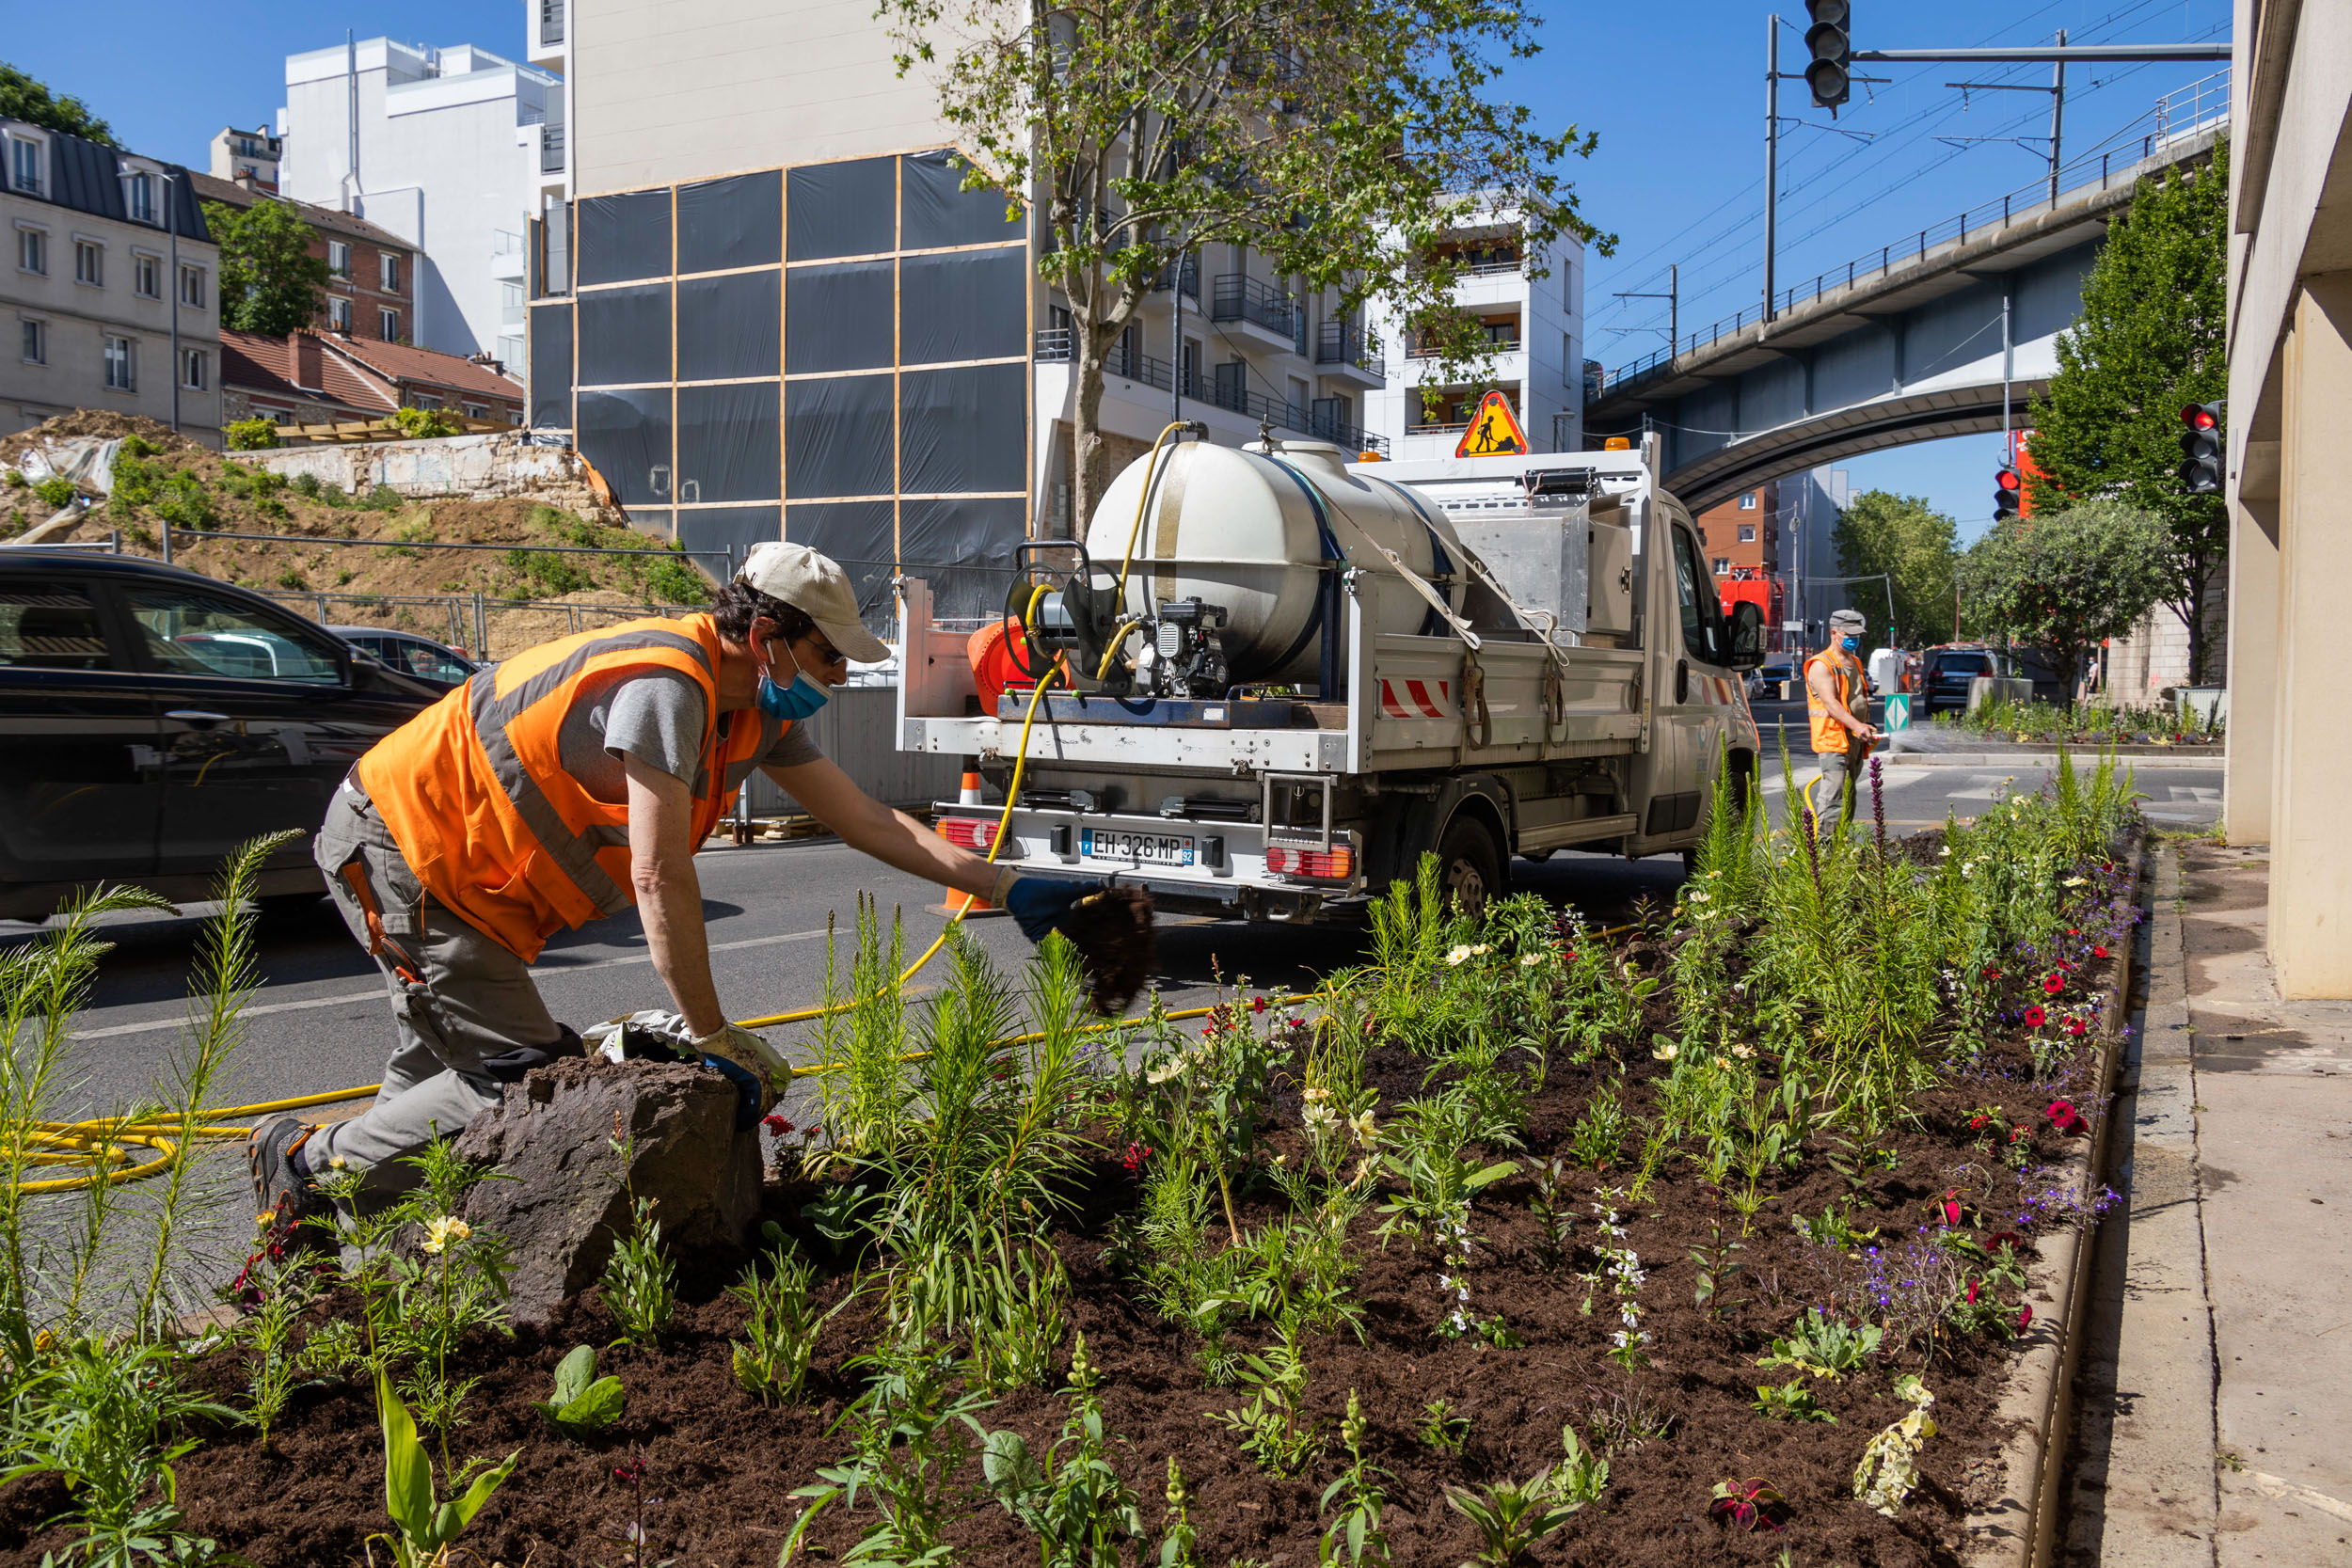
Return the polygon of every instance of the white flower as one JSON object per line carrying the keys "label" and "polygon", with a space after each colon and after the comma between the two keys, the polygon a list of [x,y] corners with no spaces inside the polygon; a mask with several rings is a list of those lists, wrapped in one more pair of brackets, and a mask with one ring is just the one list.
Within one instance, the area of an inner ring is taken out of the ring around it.
{"label": "white flower", "polygon": [[1946,845],[1939,849],[1939,857],[1948,857],[1951,853],[1951,849],[1949,846]]}
{"label": "white flower", "polygon": [[1153,1085],[1163,1084],[1182,1074],[1188,1064],[1183,1054],[1175,1054],[1159,1064],[1148,1069],[1146,1073],[1147,1083]]}
{"label": "white flower", "polygon": [[1367,1150],[1377,1146],[1379,1133],[1371,1110],[1368,1108],[1350,1118],[1349,1127],[1357,1141]]}
{"label": "white flower", "polygon": [[1337,1131],[1340,1122],[1337,1115],[1327,1104],[1312,1103],[1306,1106],[1302,1114],[1302,1124],[1307,1133],[1316,1136],[1326,1136]]}
{"label": "white flower", "polygon": [[1656,1059],[1671,1062],[1678,1056],[1678,1046],[1671,1041],[1653,1048],[1652,1055]]}
{"label": "white flower", "polygon": [[1309,1087],[1302,1092],[1302,1100],[1309,1104],[1318,1104],[1328,1101],[1330,1097],[1328,1088],[1317,1085]]}
{"label": "white flower", "polygon": [[1753,1048],[1743,1043],[1735,1043],[1731,1049],[1733,1055],[1743,1060],[1753,1058],[1756,1053]]}
{"label": "white flower", "polygon": [[1547,955],[1540,951],[1527,954],[1518,960],[1520,967],[1532,967],[1543,962]]}
{"label": "white flower", "polygon": [[1472,956],[1474,950],[1468,943],[1453,947],[1446,955],[1445,961],[1450,966],[1457,966]]}
{"label": "white flower", "polygon": [[2088,879],[2078,876],[2065,879],[2062,885],[2068,888],[2074,888],[2088,885]]}
{"label": "white flower", "polygon": [[1692,902],[1704,903],[1709,901],[1710,895],[1703,891],[1692,891],[1688,895]]}
{"label": "white flower", "polygon": [[1490,943],[1480,943],[1470,948],[1470,952],[1474,956],[1486,956],[1492,951]]}

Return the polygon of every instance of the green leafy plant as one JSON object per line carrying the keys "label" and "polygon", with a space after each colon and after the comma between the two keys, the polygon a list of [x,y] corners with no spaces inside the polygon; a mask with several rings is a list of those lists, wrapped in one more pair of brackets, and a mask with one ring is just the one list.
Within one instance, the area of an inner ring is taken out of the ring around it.
{"label": "green leafy plant", "polygon": [[1595,1448],[1587,1448],[1580,1441],[1573,1423],[1563,1426],[1564,1461],[1555,1470],[1555,1490],[1563,1502],[1574,1509],[1580,1509],[1598,1501],[1607,1489],[1610,1468],[1607,1458]]}
{"label": "green leafy plant", "polygon": [[1629,1123],[1615,1082],[1603,1085],[1590,1097],[1569,1138],[1576,1164],[1597,1171],[1607,1171],[1619,1161]]}
{"label": "green leafy plant", "polygon": [[1141,1538],[1144,1529],[1139,1502],[1108,1461],[1109,1445],[1081,1337],[1073,1359],[1071,1386],[1064,1390],[1073,1407],[1060,1436],[1041,1462],[1018,1433],[1003,1430],[988,1433],[982,1447],[982,1470],[986,1484],[1009,1513],[1039,1537],[1041,1568],[1120,1568],[1122,1542]]}
{"label": "green leafy plant", "polygon": [[44,504],[54,509],[61,509],[72,503],[79,493],[72,482],[60,476],[53,476],[40,481],[32,486],[33,492]]}
{"label": "green leafy plant", "polygon": [[1471,1429],[1470,1418],[1456,1414],[1447,1400],[1439,1398],[1430,1401],[1423,1408],[1423,1415],[1416,1430],[1418,1439],[1426,1447],[1440,1453],[1460,1454]]}
{"label": "green leafy plant", "polygon": [[1196,1534],[1189,1518],[1189,1494],[1176,1458],[1171,1454],[1168,1458],[1165,1492],[1168,1518],[1161,1539],[1158,1559],[1161,1568],[1200,1568],[1195,1555]]}
{"label": "green leafy plant", "polygon": [[1767,1418],[1804,1422],[1836,1423],[1837,1418],[1819,1405],[1810,1385],[1802,1378],[1776,1386],[1756,1386],[1756,1398],[1752,1407]]}
{"label": "green leafy plant", "polygon": [[574,1436],[599,1432],[613,1424],[623,1415],[627,1397],[621,1380],[614,1375],[597,1376],[595,1348],[582,1344],[564,1355],[555,1370],[551,1400],[532,1405],[553,1431]]}
{"label": "green leafy plant", "polygon": [[1691,1249],[1690,1256],[1697,1266],[1694,1277],[1694,1303],[1718,1320],[1728,1318],[1744,1301],[1726,1294],[1736,1276],[1744,1272],[1745,1265],[1731,1259],[1729,1255],[1741,1249],[1740,1242],[1724,1239],[1720,1217],[1710,1218],[1709,1241],[1703,1246]]}
{"label": "green leafy plant", "polygon": [[1340,1434],[1350,1459],[1347,1467],[1323,1491],[1318,1512],[1330,1516],[1335,1499],[1342,1503],[1339,1513],[1325,1527],[1318,1543],[1318,1561],[1325,1568],[1343,1562],[1355,1566],[1367,1560],[1387,1563],[1390,1548],[1380,1522],[1388,1499],[1376,1478],[1395,1479],[1391,1471],[1367,1462],[1362,1451],[1368,1430],[1357,1391],[1351,1387]]}
{"label": "green leafy plant", "polygon": [[397,1568],[427,1568],[445,1560],[446,1551],[512,1473],[521,1452],[518,1449],[497,1465],[481,1469],[481,1462],[470,1462],[452,1481],[453,1486],[471,1476],[464,1493],[444,1501],[437,1496],[430,1461],[419,1438],[416,1425],[383,1372],[377,1372],[376,1394],[385,1452],[387,1509],[396,1532],[373,1536],[390,1547]]}
{"label": "green leafy plant", "polygon": [[1767,1354],[1757,1359],[1759,1368],[1793,1367],[1813,1375],[1835,1379],[1864,1365],[1878,1350],[1883,1338],[1883,1328],[1870,1323],[1850,1324],[1817,1308],[1809,1308],[1784,1337],[1774,1338]]}
{"label": "green leafy plant", "polygon": [[1895,1397],[1913,1402],[1913,1410],[1871,1438],[1853,1476],[1853,1496],[1883,1514],[1893,1518],[1918,1482],[1917,1457],[1928,1438],[1936,1434],[1936,1424],[1927,1413],[1934,1398],[1915,1374],[1905,1374],[1895,1380]]}
{"label": "green leafy plant", "polygon": [[319,1296],[318,1275],[306,1265],[263,1258],[248,1273],[249,1287],[257,1297],[234,1328],[234,1336],[246,1346],[250,1369],[247,1387],[251,1416],[261,1446],[267,1451],[278,1418],[282,1415],[303,1369],[303,1359],[292,1344],[292,1330],[305,1309]]}
{"label": "green leafy plant", "polygon": [[732,1342],[732,1365],[739,1384],[764,1402],[788,1402],[798,1396],[824,1326],[856,1297],[853,1291],[824,1312],[816,1311],[811,1298],[815,1266],[790,1250],[780,1227],[768,1221],[763,1228],[771,1243],[765,1275],[755,1259],[741,1282],[728,1290],[746,1304],[745,1339]]}
{"label": "green leafy plant", "polygon": [[852,1426],[852,1452],[836,1465],[818,1468],[818,1481],[790,1494],[808,1502],[783,1546],[778,1568],[786,1568],[802,1549],[809,1528],[834,1503],[853,1508],[861,1497],[871,1500],[880,1515],[851,1549],[845,1561],[943,1568],[954,1559],[941,1536],[964,1490],[956,1479],[985,1434],[977,1417],[992,1402],[975,1392],[955,1393],[957,1358],[934,1346],[898,1344],[855,1359],[850,1366],[876,1373],[867,1390],[835,1424]]}
{"label": "green leafy plant", "polygon": [[[662,1254],[660,1224],[654,1214],[654,1200],[629,1194],[630,1225],[627,1234],[617,1238],[599,1282],[602,1302],[622,1331],[620,1342],[652,1345],[666,1332],[675,1309],[675,1265]],[[618,1132],[609,1145],[624,1173],[633,1167],[633,1137]]]}
{"label": "green leafy plant", "polygon": [[1244,1354],[1237,1357],[1237,1381],[1251,1393],[1242,1409],[1211,1414],[1212,1418],[1239,1435],[1242,1449],[1266,1470],[1284,1477],[1298,1474],[1326,1446],[1319,1423],[1304,1418],[1300,1407],[1309,1379],[1309,1369],[1297,1347],[1297,1326],[1294,1321],[1284,1320],[1280,1338],[1263,1354]]}
{"label": "green leafy plant", "polygon": [[230,421],[222,428],[229,451],[250,451],[273,449],[279,445],[277,421],[268,419],[256,417]]}
{"label": "green leafy plant", "polygon": [[1548,1468],[1520,1482],[1496,1481],[1478,1491],[1450,1484],[1444,1493],[1449,1506],[1470,1521],[1478,1532],[1482,1545],[1475,1560],[1497,1568],[1506,1568],[1538,1542],[1564,1528],[1583,1504],[1562,1497],[1554,1469]]}
{"label": "green leafy plant", "polygon": [[1762,1478],[1750,1478],[1744,1481],[1726,1480],[1714,1485],[1709,1509],[1710,1515],[1729,1528],[1745,1532],[1780,1529],[1790,1513],[1785,1497]]}

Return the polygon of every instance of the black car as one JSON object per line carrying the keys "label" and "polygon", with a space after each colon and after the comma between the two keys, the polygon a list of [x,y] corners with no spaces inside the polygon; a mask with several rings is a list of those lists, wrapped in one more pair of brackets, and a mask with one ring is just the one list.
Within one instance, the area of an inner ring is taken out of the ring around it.
{"label": "black car", "polygon": [[1921,679],[1920,703],[1923,714],[1931,714],[1942,708],[1966,710],[1972,682],[1978,675],[1990,676],[1997,673],[1998,658],[1993,651],[1982,648],[1944,648],[1928,653]]}
{"label": "black car", "polygon": [[[134,557],[0,547],[0,917],[37,920],[51,914],[74,889],[104,882],[135,884],[178,901],[206,898],[225,857],[250,837],[289,828],[315,832],[338,782],[374,742],[441,696],[444,689],[386,667],[270,601],[211,578]],[[324,889],[306,840],[283,847],[266,864],[258,889],[265,904],[314,899]]]}
{"label": "black car", "polygon": [[445,689],[465,683],[481,666],[448,645],[416,634],[381,627],[354,626],[333,626],[324,628],[396,670]]}

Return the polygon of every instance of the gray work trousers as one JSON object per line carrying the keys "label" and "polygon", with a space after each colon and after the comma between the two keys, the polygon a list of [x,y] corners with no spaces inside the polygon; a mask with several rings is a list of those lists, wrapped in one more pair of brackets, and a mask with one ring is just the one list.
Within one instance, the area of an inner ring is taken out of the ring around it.
{"label": "gray work trousers", "polygon": [[519,957],[430,897],[355,779],[347,779],[335,792],[313,851],[346,924],[384,972],[397,1037],[375,1102],[359,1117],[323,1127],[304,1148],[305,1164],[323,1174],[331,1159],[368,1175],[365,1189],[382,1194],[405,1190],[418,1180],[414,1168],[398,1163],[437,1137],[453,1137],[476,1115],[501,1103],[503,1085],[556,1054],[578,1053],[578,1037],[553,1020]]}
{"label": "gray work trousers", "polygon": [[1806,791],[1807,802],[1813,816],[1812,825],[1817,837],[1827,839],[1840,821],[1851,817],[1856,807],[1856,789],[1867,771],[1872,743],[1856,736],[1850,736],[1848,749],[1842,752],[1816,753],[1815,760],[1820,773]]}

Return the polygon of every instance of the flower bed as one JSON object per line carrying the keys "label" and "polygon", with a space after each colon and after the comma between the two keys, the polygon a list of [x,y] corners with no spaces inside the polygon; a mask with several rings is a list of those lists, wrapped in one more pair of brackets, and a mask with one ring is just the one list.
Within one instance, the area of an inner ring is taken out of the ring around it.
{"label": "flower bed", "polygon": [[[1081,979],[1057,949],[1016,990],[965,947],[936,998],[913,1015],[872,979],[895,974],[892,934],[865,918],[841,992],[862,1000],[820,1033],[823,1133],[794,1131],[769,1196],[773,1246],[762,1260],[667,1258],[644,1215],[608,1276],[543,1331],[509,1332],[497,1307],[497,1239],[450,1226],[467,1174],[439,1154],[420,1197],[370,1222],[358,1260],[329,1278],[264,1260],[246,1326],[225,1343],[156,1348],[135,1387],[206,1402],[147,1421],[146,1465],[118,1461],[151,1536],[208,1540],[259,1565],[356,1562],[389,1532],[376,1362],[420,1427],[396,1471],[447,1498],[495,1474],[456,1558],[505,1564],[870,1562],[1751,1561],[1949,1562],[1968,1510],[1999,1488],[1997,1404],[2034,1311],[2024,1282],[2039,1241],[2096,1217],[2075,1157],[2105,1109],[2100,1051],[2131,917],[2114,854],[2132,825],[2127,785],[2104,768],[1940,832],[1894,843],[1868,823],[1820,848],[1723,813],[1675,907],[1613,935],[1516,898],[1475,926],[1453,918],[1427,879],[1375,910],[1371,963],[1308,999],[1254,997],[1242,981],[1203,1031],[1148,1017],[1113,1035],[1085,1031]],[[15,1463],[52,1465],[0,1487],[0,1565],[35,1562],[87,1532],[97,1492],[87,1469],[70,1485],[36,1417],[59,1400],[20,1374]],[[177,1505],[165,1503],[158,1457],[179,1432],[202,1441],[176,1458]],[[37,1370],[76,1325],[60,1331],[10,1364]]]}
{"label": "flower bed", "polygon": [[1999,741],[2028,745],[2221,747],[2225,726],[2217,721],[2209,725],[2165,704],[2140,707],[2112,705],[2101,700],[2072,705],[2036,702],[1994,701],[1966,712],[1936,714],[1933,721],[1941,728],[1976,733]]}

